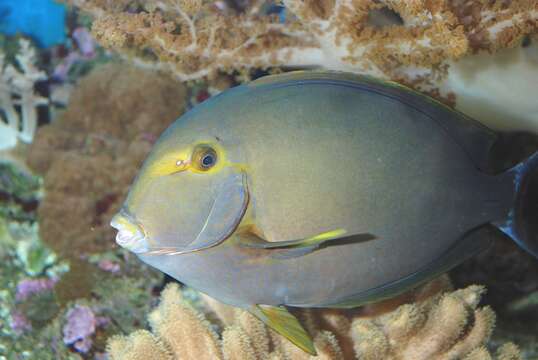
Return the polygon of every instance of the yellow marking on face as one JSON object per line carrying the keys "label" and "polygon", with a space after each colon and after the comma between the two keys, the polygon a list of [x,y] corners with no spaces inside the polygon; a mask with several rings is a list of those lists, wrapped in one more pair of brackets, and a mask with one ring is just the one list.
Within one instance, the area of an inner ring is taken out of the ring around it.
{"label": "yellow marking on face", "polygon": [[183,151],[171,152],[166,154],[152,164],[147,172],[152,176],[156,176],[155,177],[173,174],[178,172],[187,170],[190,166],[191,149],[187,149]]}
{"label": "yellow marking on face", "polygon": [[[174,174],[178,172],[187,171],[200,174],[212,174],[218,172],[227,167],[232,167],[242,171],[246,171],[247,166],[244,164],[233,163],[227,159],[226,153],[220,144],[208,142],[201,142],[188,146],[183,150],[170,152],[162,156],[151,165],[148,172],[150,176],[156,177]],[[208,168],[204,168],[201,162],[203,158],[207,153],[215,154],[216,158],[215,164]]]}

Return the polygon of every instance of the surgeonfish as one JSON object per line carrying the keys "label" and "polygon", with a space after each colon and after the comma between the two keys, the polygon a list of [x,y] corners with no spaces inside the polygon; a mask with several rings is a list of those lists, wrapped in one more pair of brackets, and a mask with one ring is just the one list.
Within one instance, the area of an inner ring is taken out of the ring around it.
{"label": "surgeonfish", "polygon": [[145,161],[119,213],[110,222],[118,230],[116,243],[135,253],[139,259],[178,280],[222,302],[245,309],[311,355],[316,353],[310,336],[286,307],[351,308],[397,295],[452,268],[489,245],[491,237],[482,235],[483,230],[499,229],[536,257],[538,253],[538,200],[538,152],[510,169],[495,173],[489,172],[492,150],[501,135],[434,100],[396,83],[338,72],[297,72],[265,77],[224,92],[189,110],[164,132]]}

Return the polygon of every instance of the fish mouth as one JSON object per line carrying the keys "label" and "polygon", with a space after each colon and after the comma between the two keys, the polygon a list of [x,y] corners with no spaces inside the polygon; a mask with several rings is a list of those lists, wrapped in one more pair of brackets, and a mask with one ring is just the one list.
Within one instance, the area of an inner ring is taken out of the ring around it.
{"label": "fish mouth", "polygon": [[118,231],[116,238],[116,243],[122,247],[135,253],[141,253],[149,251],[147,235],[142,226],[135,218],[124,209],[123,209],[111,219],[110,225]]}

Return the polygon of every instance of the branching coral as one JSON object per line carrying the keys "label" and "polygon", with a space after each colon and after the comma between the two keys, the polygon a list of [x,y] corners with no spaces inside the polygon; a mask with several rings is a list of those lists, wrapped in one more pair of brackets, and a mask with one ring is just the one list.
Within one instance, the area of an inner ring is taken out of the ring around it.
{"label": "branching coral", "polygon": [[[261,68],[280,65],[284,63],[293,66],[310,66],[320,54],[318,42],[296,21],[284,24],[280,23],[277,16],[265,16],[261,14],[263,1],[251,3],[242,13],[225,15],[226,9],[219,9],[216,3],[198,0],[165,0],[145,2],[144,6],[147,11],[136,13],[120,12],[100,17],[94,24],[93,32],[97,39],[105,46],[120,50],[136,57],[138,61],[153,66],[171,69],[182,80],[195,79],[214,74],[219,70],[230,70],[236,68]],[[89,9],[95,9],[95,3],[89,2],[93,6]]]}
{"label": "branching coral", "polygon": [[[484,289],[477,285],[453,292],[447,291],[449,286],[447,278],[441,278],[415,291],[399,298],[353,311],[317,310],[301,310],[296,313],[313,336],[319,359],[468,359],[492,359],[491,355],[484,347],[493,328],[495,316],[490,307],[477,308]],[[160,305],[149,315],[152,331],[141,330],[126,336],[115,336],[109,342],[108,349],[113,360],[126,360],[143,359],[148,356],[157,359],[308,359],[312,358],[280,336],[268,329],[257,319],[243,310],[233,310],[227,306],[216,302],[205,303],[207,316],[217,316],[219,324],[211,322],[184,299],[177,285],[171,284],[163,291]],[[507,344],[498,350],[497,359],[520,359],[519,351],[513,344]],[[219,337],[216,331],[222,329]]]}
{"label": "branching coral", "polygon": [[[269,1],[251,1],[241,12],[223,10],[219,3],[199,0],[165,0],[144,2],[145,11],[134,13],[121,11],[129,2],[124,0],[121,4],[92,0],[77,0],[76,4],[99,15],[92,29],[97,38],[106,46],[142,57],[147,50],[158,59],[160,65],[171,65],[178,76],[183,79],[199,78],[218,70],[227,70],[246,67],[291,66],[323,66],[328,68],[370,73],[385,78],[407,77],[409,68],[434,71],[445,59],[457,59],[469,52],[481,49],[493,50],[516,45],[523,36],[536,30],[538,15],[538,2],[530,0],[520,1],[467,2],[463,1],[404,1],[392,0],[380,1],[358,0],[284,0],[285,7],[293,13],[283,22],[276,17],[264,16],[262,11]],[[378,21],[387,11],[396,13],[401,19],[390,19],[386,27]]]}
{"label": "branching coral", "polygon": [[47,75],[36,67],[36,53],[34,48],[28,40],[23,39],[19,41],[20,47],[19,52],[16,56],[16,66],[6,63],[5,54],[0,53],[0,149],[4,149],[14,147],[19,139],[25,142],[31,142],[34,136],[37,126],[38,119],[37,114],[37,106],[48,105],[48,99],[39,96],[35,91],[35,83],[47,79]]}
{"label": "branching coral", "polygon": [[[518,45],[526,43],[538,29],[538,0],[491,1],[428,0],[284,0],[279,15],[266,15],[276,6],[274,0],[253,0],[242,2],[231,0],[162,0],[136,1],[70,0],[74,4],[96,15],[92,32],[100,43],[129,57],[141,65],[171,70],[181,81],[213,76],[218,72],[239,71],[245,73],[254,68],[296,67],[305,68],[314,67],[368,74],[401,82],[434,96],[492,126],[500,128],[538,130],[537,108],[533,97],[525,96],[538,80],[538,62]],[[495,56],[490,55],[506,48],[517,48],[514,54]],[[480,52],[482,57],[471,56]]]}
{"label": "branching coral", "polygon": [[29,151],[28,162],[31,168],[44,176],[45,197],[38,208],[41,238],[61,256],[78,257],[82,254],[106,249],[113,245],[114,230],[108,225],[113,213],[117,211],[126,194],[127,189],[142,162],[160,133],[184,111],[186,88],[171,78],[153,72],[118,64],[97,68],[86,78],[82,79],[73,94],[68,107],[53,123],[41,127]]}

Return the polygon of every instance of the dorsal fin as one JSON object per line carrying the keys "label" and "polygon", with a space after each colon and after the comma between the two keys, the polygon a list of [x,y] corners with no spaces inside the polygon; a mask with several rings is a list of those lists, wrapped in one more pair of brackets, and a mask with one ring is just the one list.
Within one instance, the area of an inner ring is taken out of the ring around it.
{"label": "dorsal fin", "polygon": [[490,170],[490,151],[492,146],[497,140],[497,134],[477,121],[424,94],[392,81],[387,81],[374,78],[370,76],[332,71],[297,71],[260,78],[247,85],[254,88],[261,86],[287,86],[302,85],[315,82],[355,87],[359,90],[371,92],[397,100],[428,116],[447,132],[452,139],[465,151],[478,169],[485,171]]}

